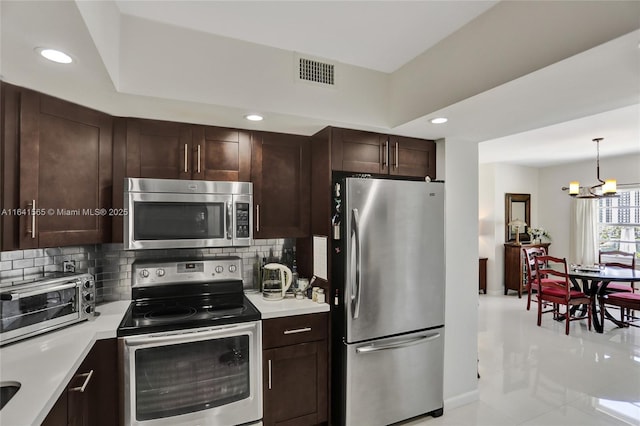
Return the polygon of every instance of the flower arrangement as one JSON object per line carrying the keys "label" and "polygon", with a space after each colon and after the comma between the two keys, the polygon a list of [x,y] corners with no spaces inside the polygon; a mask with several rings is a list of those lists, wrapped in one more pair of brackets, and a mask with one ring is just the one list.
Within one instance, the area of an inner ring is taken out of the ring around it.
{"label": "flower arrangement", "polygon": [[545,239],[551,240],[550,234],[543,228],[542,227],[538,228],[533,228],[531,227],[527,229],[528,236],[529,235],[532,240],[541,240],[542,237],[547,238]]}

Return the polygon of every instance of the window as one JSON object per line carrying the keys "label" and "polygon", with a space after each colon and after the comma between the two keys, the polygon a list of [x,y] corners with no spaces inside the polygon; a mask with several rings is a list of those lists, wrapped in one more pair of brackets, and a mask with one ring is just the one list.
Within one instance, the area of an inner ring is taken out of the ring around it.
{"label": "window", "polygon": [[640,258],[640,188],[631,188],[618,191],[618,197],[604,198],[599,199],[598,225],[599,241],[599,247],[602,252],[617,250],[627,252],[634,252],[637,258]]}

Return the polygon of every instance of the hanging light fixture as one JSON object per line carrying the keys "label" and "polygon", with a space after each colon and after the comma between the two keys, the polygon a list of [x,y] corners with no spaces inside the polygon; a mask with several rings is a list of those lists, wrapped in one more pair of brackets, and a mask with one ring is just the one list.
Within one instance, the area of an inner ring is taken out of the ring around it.
{"label": "hanging light fixture", "polygon": [[570,182],[569,187],[562,187],[563,192],[568,190],[570,196],[578,198],[597,198],[615,196],[617,191],[617,183],[615,179],[609,179],[603,180],[600,178],[599,157],[599,143],[604,138],[596,138],[592,140],[596,143],[597,149],[596,170],[598,183],[590,187],[581,187],[578,181],[574,181]]}

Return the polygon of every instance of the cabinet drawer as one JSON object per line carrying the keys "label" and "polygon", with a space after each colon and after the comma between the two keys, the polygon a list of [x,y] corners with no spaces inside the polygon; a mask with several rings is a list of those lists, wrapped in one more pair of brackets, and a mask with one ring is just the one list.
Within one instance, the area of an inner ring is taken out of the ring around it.
{"label": "cabinet drawer", "polygon": [[328,313],[321,313],[319,314],[313,314],[293,316],[263,320],[263,348],[265,349],[284,346],[314,341],[327,339],[327,329]]}

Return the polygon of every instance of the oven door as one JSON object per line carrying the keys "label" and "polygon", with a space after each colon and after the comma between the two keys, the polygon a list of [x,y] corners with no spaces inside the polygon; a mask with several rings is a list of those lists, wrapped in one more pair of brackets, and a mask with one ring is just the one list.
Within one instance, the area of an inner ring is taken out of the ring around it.
{"label": "oven door", "polygon": [[162,193],[141,193],[131,192],[125,195],[129,214],[124,226],[124,249],[156,249],[179,248],[223,247],[233,246],[232,212],[233,206],[233,195]]}
{"label": "oven door", "polygon": [[124,414],[124,425],[235,425],[262,420],[261,349],[261,323],[257,321],[232,325],[119,338],[123,374]]}
{"label": "oven door", "polygon": [[79,310],[79,284],[75,281],[52,286],[39,286],[30,285],[19,288],[6,289],[0,293],[0,344],[4,345],[18,340],[58,328],[80,320],[81,314]]}

